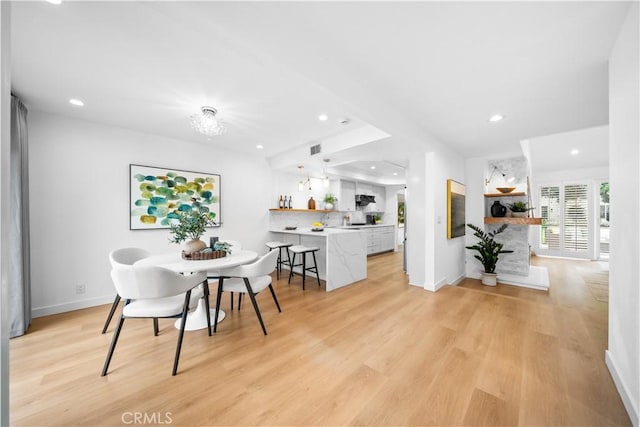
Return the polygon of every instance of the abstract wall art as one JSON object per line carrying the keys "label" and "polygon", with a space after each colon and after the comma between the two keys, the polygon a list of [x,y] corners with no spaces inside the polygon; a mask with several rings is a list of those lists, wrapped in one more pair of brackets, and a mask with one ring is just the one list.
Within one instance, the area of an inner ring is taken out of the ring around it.
{"label": "abstract wall art", "polygon": [[208,210],[215,215],[215,221],[218,227],[221,223],[220,184],[221,179],[220,175],[131,164],[130,169],[130,230],[169,228],[170,224],[179,218],[179,213],[189,211],[197,206]]}

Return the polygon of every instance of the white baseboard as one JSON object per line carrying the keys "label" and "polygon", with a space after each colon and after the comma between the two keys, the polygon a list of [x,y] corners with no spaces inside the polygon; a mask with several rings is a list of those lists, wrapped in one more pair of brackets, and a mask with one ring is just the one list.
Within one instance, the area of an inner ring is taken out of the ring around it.
{"label": "white baseboard", "polygon": [[116,295],[106,296],[60,304],[41,307],[32,308],[32,317],[35,318],[82,309],[112,303]]}
{"label": "white baseboard", "polygon": [[459,275],[456,279],[454,279],[451,283],[452,286],[456,286],[458,284],[463,280],[466,278],[466,274],[462,273],[464,274]]}
{"label": "white baseboard", "polygon": [[605,350],[605,361],[620,396],[630,418],[632,425],[635,427],[639,427],[639,414],[638,409],[631,397],[621,375],[618,370],[609,350]]}

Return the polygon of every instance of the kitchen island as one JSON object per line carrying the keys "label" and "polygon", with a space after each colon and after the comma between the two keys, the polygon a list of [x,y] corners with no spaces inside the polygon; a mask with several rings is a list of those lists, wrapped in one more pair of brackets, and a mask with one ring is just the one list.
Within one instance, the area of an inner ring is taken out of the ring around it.
{"label": "kitchen island", "polygon": [[271,229],[272,239],[297,245],[314,246],[320,248],[316,255],[320,279],[325,280],[327,292],[340,288],[367,278],[367,242],[365,232],[360,230],[330,228],[326,228],[322,231],[313,231],[309,228],[301,228],[295,230]]}

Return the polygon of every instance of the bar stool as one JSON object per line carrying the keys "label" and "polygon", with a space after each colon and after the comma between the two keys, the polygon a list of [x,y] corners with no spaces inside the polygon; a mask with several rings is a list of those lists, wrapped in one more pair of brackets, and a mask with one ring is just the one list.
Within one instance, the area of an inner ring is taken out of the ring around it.
{"label": "bar stool", "polygon": [[[280,280],[280,274],[282,269],[282,265],[288,265],[291,269],[291,260],[288,248],[294,244],[290,243],[275,241],[271,241],[264,244],[269,248],[269,252],[277,248],[279,252],[276,264],[277,279]],[[287,261],[284,260],[282,256],[282,249],[285,248],[287,256]]]}
{"label": "bar stool", "polygon": [[[298,266],[302,266],[302,289],[305,290],[305,272],[310,271],[315,273],[318,281],[318,286],[321,286],[320,283],[315,253],[320,248],[316,247],[308,247],[300,245],[290,246],[289,250],[293,253],[293,257],[288,282],[289,284],[294,273],[294,267]],[[306,267],[306,256],[308,253],[312,253],[314,266],[312,267]],[[298,264],[295,264],[296,254],[302,254],[302,263]]]}

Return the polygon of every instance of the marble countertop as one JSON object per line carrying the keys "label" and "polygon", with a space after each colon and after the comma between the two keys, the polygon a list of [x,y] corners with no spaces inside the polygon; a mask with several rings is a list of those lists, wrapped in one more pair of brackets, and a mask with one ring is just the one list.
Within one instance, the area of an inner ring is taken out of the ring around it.
{"label": "marble countertop", "polygon": [[311,231],[311,228],[302,228],[300,227],[294,230],[276,229],[270,229],[269,232],[279,233],[292,234],[325,237],[334,234],[341,234],[358,232],[360,230],[354,229],[333,228],[329,227],[323,229],[323,231]]}
{"label": "marble countertop", "polygon": [[391,227],[395,226],[392,224],[379,224],[371,225],[373,224],[370,224],[366,225],[356,225],[340,226],[336,228],[345,229],[353,229],[370,228]]}

